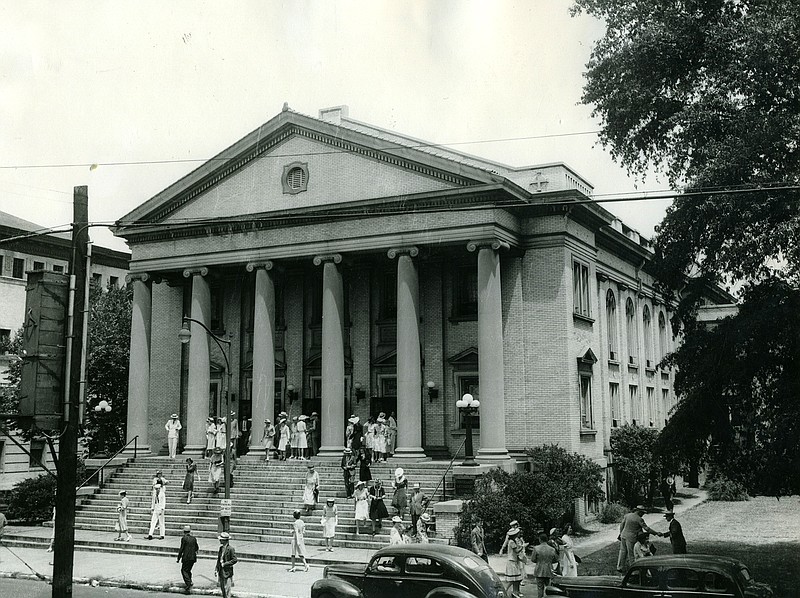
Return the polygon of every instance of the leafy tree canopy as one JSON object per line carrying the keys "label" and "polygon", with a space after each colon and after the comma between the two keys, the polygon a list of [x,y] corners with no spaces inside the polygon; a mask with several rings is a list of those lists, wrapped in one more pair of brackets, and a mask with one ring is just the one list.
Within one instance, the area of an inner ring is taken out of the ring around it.
{"label": "leafy tree canopy", "polygon": [[652,498],[649,494],[651,483],[658,478],[660,470],[655,453],[656,441],[659,433],[657,429],[626,424],[622,428],[613,428],[610,439],[610,445],[613,451],[617,474],[619,490],[627,504],[632,507],[642,502],[645,497]]}

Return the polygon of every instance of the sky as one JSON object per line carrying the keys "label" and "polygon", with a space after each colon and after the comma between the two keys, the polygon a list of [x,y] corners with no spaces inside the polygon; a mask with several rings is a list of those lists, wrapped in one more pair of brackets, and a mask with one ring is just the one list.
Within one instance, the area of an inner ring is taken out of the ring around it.
{"label": "sky", "polygon": [[[22,2],[0,1],[0,210],[50,228],[71,222],[73,186],[88,185],[91,222],[113,222],[279,113],[285,101],[296,111],[316,117],[320,108],[347,104],[351,118],[409,135],[513,166],[565,162],[594,186],[596,196],[668,189],[665,177],[631,178],[597,142],[600,123],[580,101],[584,71],[594,42],[604,34],[603,23],[585,15],[571,18],[567,0],[390,0],[275,0],[224,2]],[[664,215],[667,200],[608,204],[604,206],[647,237]],[[99,226],[90,232],[95,244],[125,250],[125,242]]]}

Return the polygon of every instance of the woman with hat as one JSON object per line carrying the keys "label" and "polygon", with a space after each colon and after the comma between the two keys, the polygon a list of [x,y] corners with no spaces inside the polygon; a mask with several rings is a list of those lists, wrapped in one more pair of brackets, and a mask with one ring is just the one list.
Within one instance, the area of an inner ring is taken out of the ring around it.
{"label": "woman with hat", "polygon": [[217,427],[215,421],[213,417],[208,417],[206,424],[206,434],[207,442],[205,454],[206,458],[210,457],[214,449],[217,432]]}
{"label": "woman with hat", "polygon": [[310,463],[307,466],[307,473],[303,495],[303,502],[306,513],[306,515],[310,515],[315,508],[317,503],[319,482],[319,475],[315,468],[314,464]]}
{"label": "woman with hat", "polygon": [[[570,536],[572,529],[571,525],[567,524],[560,538],[558,555],[559,554],[560,575],[566,577],[577,577],[577,563],[574,551],[574,543]],[[559,533],[557,530],[556,535]]]}
{"label": "woman with hat", "polygon": [[353,456],[353,451],[349,448],[345,448],[342,457],[340,464],[342,471],[343,479],[347,498],[352,498],[354,489],[353,477],[357,464],[355,459]]}
{"label": "woman with hat", "polygon": [[333,552],[333,540],[335,535],[336,527],[338,523],[338,511],[334,498],[328,498],[322,514],[321,521],[323,528],[323,536],[325,539],[326,547],[326,551]]}
{"label": "woman with hat", "polygon": [[186,471],[183,483],[183,490],[187,491],[187,495],[186,504],[190,504],[193,497],[194,484],[197,468],[197,466],[191,458],[186,458]]}
{"label": "woman with hat", "polygon": [[209,464],[209,471],[208,482],[213,485],[213,493],[215,494],[219,493],[220,483],[224,474],[224,462],[223,449],[220,447],[215,447],[213,451]]}
{"label": "woman with hat", "polygon": [[353,427],[352,430],[352,435],[351,448],[355,454],[360,450],[363,445],[363,440],[364,430],[363,426],[360,422],[360,417],[353,415],[349,420]]}
{"label": "woman with hat", "polygon": [[369,518],[369,494],[364,481],[360,481],[355,485],[354,496],[354,502],[355,512],[354,516],[356,525],[356,535],[360,534],[362,521],[366,529],[366,523]]}
{"label": "woman with hat", "polygon": [[372,480],[372,476],[370,466],[370,462],[367,456],[364,448],[362,448],[357,458],[357,461],[359,469],[359,480],[364,482],[368,484]]}
{"label": "woman with hat", "polygon": [[289,443],[290,430],[285,417],[283,417],[279,422],[279,442],[277,450],[279,460],[286,460],[286,453]]}
{"label": "woman with hat", "polygon": [[369,416],[363,427],[364,433],[363,449],[369,462],[373,462],[374,458],[374,443],[375,421],[373,416]]}
{"label": "woman with hat", "polygon": [[216,420],[217,431],[215,439],[215,448],[219,448],[225,451],[226,449],[226,440],[227,436],[226,427],[226,419],[222,417],[217,417]]}
{"label": "woman with hat", "polygon": [[392,519],[393,526],[390,531],[390,538],[389,545],[395,545],[402,544],[406,543],[404,534],[403,533],[403,522],[401,517],[396,515]]}
{"label": "woman with hat", "polygon": [[430,523],[430,517],[429,513],[425,512],[420,515],[417,521],[417,525],[416,536],[417,542],[426,544],[429,543],[428,533],[428,527]]}
{"label": "woman with hat", "polygon": [[394,492],[391,504],[401,518],[404,516],[408,504],[407,497],[407,491],[408,481],[404,474],[404,470],[398,467],[395,471],[395,479],[393,483]]}
{"label": "woman with hat", "polygon": [[131,539],[131,535],[129,534],[127,522],[127,517],[129,502],[125,490],[121,490],[119,493],[120,499],[117,507],[118,517],[117,526],[118,536],[114,541],[124,541],[129,542]]}
{"label": "woman with hat", "polygon": [[173,413],[165,425],[165,428],[167,432],[167,436],[169,451],[169,456],[171,459],[175,459],[177,450],[179,431],[183,428],[178,418],[178,413]]}
{"label": "woman with hat", "polygon": [[308,446],[307,439],[307,427],[305,422],[308,417],[305,415],[299,415],[296,430],[297,438],[296,445],[298,456],[301,460],[305,460]]}
{"label": "woman with hat", "polygon": [[505,573],[506,579],[512,588],[511,597],[521,597],[520,588],[521,583],[526,574],[525,569],[525,565],[527,558],[525,551],[525,545],[520,536],[520,527],[512,526],[508,531],[503,546],[507,547],[508,556]]}
{"label": "woman with hat", "polygon": [[373,436],[373,440],[374,462],[386,461],[387,443],[385,421],[385,419],[380,415],[376,421]]}
{"label": "woman with hat", "polygon": [[382,483],[380,479],[376,479],[373,486],[369,490],[370,497],[369,510],[369,514],[372,525],[372,536],[376,535],[378,529],[382,529],[382,519],[387,518],[389,514],[384,502],[385,492]]}
{"label": "woman with hat", "polygon": [[269,419],[265,419],[265,425],[262,437],[262,442],[265,452],[265,460],[270,461],[270,453],[274,446],[274,439],[276,431],[274,426]]}

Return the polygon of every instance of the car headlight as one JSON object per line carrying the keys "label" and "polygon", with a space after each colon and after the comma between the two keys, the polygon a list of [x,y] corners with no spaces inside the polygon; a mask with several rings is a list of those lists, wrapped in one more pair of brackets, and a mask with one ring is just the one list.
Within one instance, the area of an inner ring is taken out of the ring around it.
{"label": "car headlight", "polygon": [[505,594],[503,589],[498,589],[496,594],[496,598],[505,598]]}
{"label": "car headlight", "polygon": [[323,578],[328,578],[328,571],[329,567],[327,566],[325,566],[323,572]]}

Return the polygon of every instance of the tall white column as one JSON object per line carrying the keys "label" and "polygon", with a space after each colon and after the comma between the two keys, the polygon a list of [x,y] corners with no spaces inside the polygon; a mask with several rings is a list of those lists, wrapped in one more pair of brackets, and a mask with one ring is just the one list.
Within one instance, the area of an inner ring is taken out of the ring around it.
{"label": "tall white column", "polygon": [[406,248],[392,248],[387,252],[390,259],[397,257],[397,419],[398,426],[397,437],[397,447],[394,454],[395,458],[423,459],[425,455],[421,445],[422,435],[422,412],[421,408],[422,394],[421,353],[419,325],[419,285],[417,267],[412,258],[418,256],[418,250],[415,246]]}
{"label": "tall white column", "polygon": [[[190,322],[191,337],[189,347],[188,398],[184,425],[187,429],[185,453],[202,455],[206,447],[205,421],[208,415],[210,388],[210,354],[209,347],[210,339],[207,331],[197,323]],[[185,278],[192,278],[191,307],[191,318],[201,322],[210,329],[210,319],[211,305],[209,285],[205,277],[208,273],[208,268],[202,267],[195,269],[188,269],[183,272]]]}
{"label": "tall white column", "polygon": [[246,267],[248,271],[256,273],[254,319],[252,401],[251,455],[264,455],[264,448],[261,441],[265,427],[264,421],[268,418],[274,422],[275,340],[275,290],[272,272],[273,264],[270,260],[261,264],[249,263]]}
{"label": "tall white column", "polygon": [[485,242],[471,241],[467,247],[470,252],[478,251],[477,265],[478,307],[478,358],[480,401],[480,448],[476,458],[481,462],[489,462],[509,459],[506,444],[503,339],[501,277],[499,249],[509,246],[498,240],[490,240]]}
{"label": "tall white column", "polygon": [[127,416],[126,441],[133,440],[137,435],[136,448],[132,443],[124,452],[133,454],[135,447],[137,454],[150,452],[148,436],[148,419],[150,372],[152,297],[148,273],[128,275],[125,280],[133,285],[133,295],[131,327]]}
{"label": "tall white column", "polygon": [[321,421],[322,429],[321,446],[318,454],[322,456],[339,456],[344,448],[344,421],[345,417],[344,382],[344,308],[343,280],[338,265],[343,260],[340,254],[314,256],[313,262],[316,266],[323,265],[322,330],[322,354],[321,358],[322,390]]}

